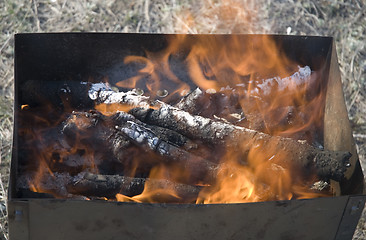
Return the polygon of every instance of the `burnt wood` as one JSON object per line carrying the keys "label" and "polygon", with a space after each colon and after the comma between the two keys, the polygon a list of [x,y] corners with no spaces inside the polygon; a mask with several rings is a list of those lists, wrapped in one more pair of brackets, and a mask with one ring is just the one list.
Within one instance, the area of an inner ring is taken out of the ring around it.
{"label": "burnt wood", "polygon": [[[167,191],[171,191],[171,197],[170,201],[178,203],[194,203],[202,187],[173,182],[165,179],[141,178],[136,178],[117,175],[109,175],[95,174],[88,172],[82,172],[77,175],[73,176],[67,173],[54,173],[53,175],[47,174],[43,175],[37,186],[39,192],[51,194],[57,197],[66,197],[75,199],[79,199],[83,197],[89,197],[93,198],[98,197],[115,199],[116,194],[122,194],[126,196],[131,197],[141,194],[148,183],[150,189],[156,190],[160,190],[156,197]],[[34,178],[33,174],[24,174],[17,180],[17,187],[20,189],[29,189],[29,183]]]}
{"label": "burnt wood", "polygon": [[289,138],[273,136],[260,132],[228,123],[218,121],[194,115],[158,100],[150,101],[148,97],[141,96],[132,91],[126,92],[102,91],[94,91],[90,95],[97,103],[130,105],[134,107],[129,112],[141,121],[151,125],[155,125],[174,130],[191,139],[198,139],[211,144],[242,145],[241,147],[248,149],[253,146],[259,145],[264,146],[275,146],[272,151],[273,155],[280,153],[287,155],[284,160],[288,164],[298,166],[304,169],[309,169],[314,168],[316,173],[320,178],[327,179],[332,179],[338,181],[343,180],[345,172],[350,165],[349,161],[351,154],[345,151],[333,151],[323,150],[312,146],[303,141],[299,141]]}
{"label": "burnt wood", "polygon": [[107,155],[111,152],[113,157],[119,160],[123,166],[129,164],[133,147],[134,146],[147,153],[152,153],[156,155],[149,155],[147,161],[142,160],[143,156],[139,153],[141,165],[148,165],[144,167],[164,163],[168,164],[173,163],[179,164],[180,167],[190,174],[190,182],[195,182],[204,180],[210,182],[214,181],[218,170],[220,166],[199,156],[184,150],[195,147],[193,143],[185,137],[175,131],[145,124],[138,120],[134,116],[124,112],[119,112],[111,116],[105,116],[94,110],[89,112],[73,112],[63,124],[63,132],[67,138],[75,139],[74,135],[84,135],[89,136],[83,140],[86,147],[91,147],[96,148],[97,152],[100,148],[111,150],[104,153]]}

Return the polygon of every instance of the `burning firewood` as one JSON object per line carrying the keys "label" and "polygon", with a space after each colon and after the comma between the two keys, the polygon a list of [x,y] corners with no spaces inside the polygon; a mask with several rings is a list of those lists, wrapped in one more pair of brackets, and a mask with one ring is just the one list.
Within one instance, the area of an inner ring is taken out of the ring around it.
{"label": "burning firewood", "polygon": [[81,194],[87,196],[112,197],[119,193],[120,194],[131,197],[142,193],[147,183],[150,188],[164,190],[172,190],[180,200],[178,202],[194,203],[202,187],[172,182],[164,179],[140,178],[134,178],[116,175],[101,175],[86,173],[77,177],[81,179],[74,178],[68,185],[67,188],[70,193]]}
{"label": "burning firewood", "polygon": [[[234,125],[244,127],[269,134],[273,131],[275,132],[279,129],[287,129],[292,126],[297,125],[305,125],[307,120],[305,117],[295,106],[277,106],[277,107],[267,111],[266,114],[261,113],[260,108],[257,102],[259,97],[254,98],[250,96],[241,97],[247,90],[241,86],[237,86],[233,88],[227,87],[222,89],[218,92],[203,91],[199,88],[197,88],[181,99],[174,107],[178,108],[191,114],[234,124]],[[315,127],[311,125],[295,134],[291,133],[297,139],[308,138],[316,142],[316,140],[307,135],[309,128],[314,131]],[[247,107],[244,112],[241,105],[250,106],[256,106],[254,107]]]}
{"label": "burning firewood", "polygon": [[[207,109],[203,108],[202,103],[210,106],[211,102],[196,101],[201,98],[215,98],[220,95],[223,95],[219,101],[225,102],[227,103],[220,104],[220,102],[214,102],[213,104],[219,108],[218,113],[221,113],[227,109],[235,107],[232,103],[237,103],[239,97],[245,96],[246,97],[269,98],[279,94],[283,95],[296,94],[300,89],[303,91],[307,89],[316,87],[316,80],[317,74],[311,71],[309,66],[302,67],[298,66],[298,71],[293,73],[292,75],[284,78],[276,77],[265,79],[247,79],[247,81],[237,84],[232,87],[227,86],[217,91],[213,89],[209,89],[204,92],[198,88],[187,95],[175,106],[178,108],[187,111],[196,115],[201,111],[205,111]],[[105,86],[103,90],[109,90]],[[233,111],[229,112],[233,114]],[[230,94],[226,93],[230,92]]]}
{"label": "burning firewood", "polygon": [[231,144],[243,143],[248,149],[252,146],[259,145],[264,146],[270,146],[275,145],[276,147],[273,152],[273,155],[280,152],[285,152],[288,158],[284,158],[291,163],[305,168],[312,165],[316,170],[317,175],[322,178],[330,178],[338,181],[343,178],[349,164],[348,160],[352,155],[348,152],[341,152],[322,150],[309,145],[304,141],[297,141],[289,138],[277,137],[242,127],[238,127],[231,124],[216,121],[198,116],[193,116],[185,112],[160,102],[160,108],[156,109],[136,108],[130,112],[137,118],[149,124],[160,125],[158,126],[175,129],[183,134],[194,139],[197,138],[209,143],[216,144],[221,144],[225,142]]}
{"label": "burning firewood", "polygon": [[[120,159],[125,159],[125,164],[128,164],[128,160],[133,156],[133,149],[129,148],[131,144],[130,140],[123,134],[118,134],[114,128],[114,124],[112,120],[96,111],[90,111],[88,112],[73,112],[66,120],[61,123],[61,135],[58,136],[59,139],[63,139],[70,146],[74,148],[76,146],[83,151],[83,155],[79,157],[81,160],[87,158],[91,159],[95,164],[94,168],[102,169],[108,173],[112,171],[116,168],[120,170],[124,168],[117,166],[121,165]],[[58,165],[64,165],[68,163],[63,157]],[[85,165],[83,162],[75,161],[73,165]],[[72,154],[61,154],[66,156],[67,159],[73,156]],[[86,168],[90,169],[94,166],[86,166]],[[59,154],[55,148],[54,153]],[[55,170],[60,172],[60,168]],[[121,151],[121,149],[125,149],[125,151]]]}
{"label": "burning firewood", "polygon": [[[119,112],[111,116],[105,116],[97,112],[94,111],[90,112],[73,112],[63,124],[63,133],[69,138],[76,134],[77,135],[85,134],[93,137],[82,141],[87,145],[92,145],[94,141],[98,144],[110,149],[114,157],[118,159],[122,164],[126,163],[127,159],[131,158],[129,149],[132,143],[147,153],[154,153],[160,156],[161,161],[168,163],[176,163],[183,167],[190,175],[191,182],[195,182],[205,180],[211,182],[215,179],[219,166],[185,150],[191,148],[194,144],[188,139],[175,131],[147,124],[141,122],[132,115],[124,112]],[[153,163],[151,154],[149,164]]]}
{"label": "burning firewood", "polygon": [[236,90],[228,87],[221,90],[217,92],[212,90],[203,91],[199,88],[197,88],[191,92],[179,101],[175,106],[175,107],[187,112],[193,115],[198,115],[209,118],[217,118],[232,123],[236,123],[240,122],[245,119],[243,112],[240,105],[240,100],[239,95]]}
{"label": "burning firewood", "polygon": [[[285,78],[275,77],[267,79],[249,79],[238,84],[224,87],[219,90],[209,89],[205,91],[197,88],[185,96],[174,106],[191,114],[231,123],[235,125],[244,127],[272,135],[279,135],[285,137],[289,136],[295,139],[301,139],[306,140],[316,146],[321,146],[319,139],[318,132],[316,124],[306,124],[315,120],[314,114],[310,115],[305,113],[321,112],[321,97],[316,97],[320,87],[316,83],[317,72],[311,72],[309,67],[305,66],[290,76]],[[288,129],[296,129],[296,132],[288,133]],[[308,104],[313,100],[313,104]]]}
{"label": "burning firewood", "polygon": [[[87,172],[82,172],[77,175],[72,176],[67,173],[57,173],[44,175],[42,179],[38,184],[37,188],[42,189],[41,192],[53,194],[57,197],[75,197],[79,195],[90,197],[99,197],[114,198],[118,194],[122,194],[126,196],[131,197],[141,194],[147,183],[150,188],[164,191],[165,190],[169,190],[175,193],[175,202],[190,203],[195,202],[202,187],[177,183],[164,179],[140,178],[135,178],[117,175],[108,175],[94,174]],[[17,182],[17,187],[20,189],[27,189],[30,181],[33,177],[26,175],[22,175]]]}
{"label": "burning firewood", "polygon": [[199,116],[192,115],[187,112],[160,101],[150,101],[148,97],[137,95],[134,91],[126,92],[115,92],[108,90],[102,90],[98,91],[92,88],[89,93],[89,96],[98,103],[127,105],[131,108],[130,113],[140,120],[150,125],[154,125],[173,130],[191,139],[198,139],[204,142],[215,145],[224,144],[233,146],[237,145],[249,149],[253,146],[260,145],[264,147],[269,146],[275,146],[272,152],[273,157],[280,152],[287,156],[282,160],[288,164],[307,169],[313,168],[318,176],[323,179],[331,179],[339,181],[344,178],[344,173],[349,166],[349,159],[352,155],[348,152],[321,150],[310,145],[304,141],[298,141],[293,139],[273,136],[253,130],[238,126],[228,123],[217,121]]}
{"label": "burning firewood", "polygon": [[163,156],[166,161],[169,162],[175,161],[183,165],[185,170],[189,172],[192,177],[196,180],[205,176],[204,179],[210,182],[214,180],[218,170],[220,166],[193,154],[183,150],[169,143],[162,140],[150,129],[140,124],[131,121],[127,121],[124,127],[118,127],[116,128],[125,133],[132,141],[136,142],[139,146],[143,146],[149,150],[152,150]]}

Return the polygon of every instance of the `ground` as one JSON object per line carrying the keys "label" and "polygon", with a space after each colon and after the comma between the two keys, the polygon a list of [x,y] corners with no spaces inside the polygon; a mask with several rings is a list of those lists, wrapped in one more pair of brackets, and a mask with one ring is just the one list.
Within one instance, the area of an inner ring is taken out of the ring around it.
{"label": "ground", "polygon": [[[366,166],[366,47],[366,0],[316,0],[278,0],[274,1],[266,0],[206,0],[202,1],[180,0],[139,0],[135,1],[119,0],[92,0],[88,1],[76,0],[72,1],[64,0],[1,0],[0,5],[0,51],[1,55],[0,68],[0,156],[0,239],[8,239],[6,212],[6,205],[12,137],[13,99],[13,79],[14,34],[22,32],[89,32],[93,31],[110,32],[143,32],[166,33],[272,33],[298,35],[314,35],[331,36],[335,39],[340,66],[346,103],[361,164]],[[353,239],[366,239],[366,212],[364,212]]]}

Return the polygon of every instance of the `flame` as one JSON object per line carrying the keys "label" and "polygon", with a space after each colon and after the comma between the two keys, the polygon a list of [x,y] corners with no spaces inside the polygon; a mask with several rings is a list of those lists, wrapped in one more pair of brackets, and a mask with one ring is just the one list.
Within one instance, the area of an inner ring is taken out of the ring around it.
{"label": "flame", "polygon": [[149,176],[144,186],[144,190],[141,194],[131,197],[126,196],[122,194],[117,194],[116,197],[117,201],[138,202],[154,203],[169,202],[179,202],[181,198],[172,185],[166,184],[165,183],[163,188],[158,185],[150,183],[157,179],[161,180],[164,179],[164,180],[169,179],[173,182],[177,182],[178,179],[185,178],[188,176],[181,169],[172,167],[168,168],[162,164],[151,169]]}
{"label": "flame", "polygon": [[[321,129],[323,116],[324,96],[323,92],[319,90],[319,75],[306,66],[300,66],[286,57],[271,36],[263,35],[258,35],[246,41],[239,37],[232,36],[223,42],[210,37],[200,36],[190,49],[185,59],[190,79],[204,91],[218,92],[227,87],[236,91],[242,110],[245,116],[255,115],[256,120],[264,125],[258,130],[276,136],[290,137],[306,140],[310,143],[315,140],[314,129]],[[297,198],[309,198],[325,196],[328,194],[310,190],[311,183],[316,181],[316,176],[307,176],[307,181],[298,181],[298,171],[284,161],[288,157],[285,152],[276,152],[276,142],[271,142],[264,146],[259,146],[249,143],[240,144],[238,149],[227,149],[226,153],[220,160],[222,164],[215,182],[204,186],[197,199],[196,203],[226,203],[249,202],[276,200],[287,200]],[[186,38],[179,36],[170,38],[168,47],[160,53],[147,53],[147,57],[130,56],[125,59],[125,63],[140,62],[146,65],[136,77],[129,79],[126,83],[134,83],[130,87],[134,87],[143,77],[150,76],[154,83],[148,90],[161,88],[161,79],[157,76],[166,74],[167,78],[181,86],[181,80],[170,71],[169,58],[187,45]],[[165,190],[152,189],[147,185],[142,194],[128,200],[145,202],[154,201],[152,197]],[[117,201],[126,201],[125,197],[118,195]],[[177,172],[174,178],[179,177],[181,173]],[[118,86],[128,87],[120,82]],[[176,92],[183,91],[178,86]],[[167,195],[176,196],[174,192]]]}
{"label": "flame", "polygon": [[[26,144],[25,148],[27,149],[28,153],[34,159],[38,160],[31,163],[29,167],[29,171],[31,175],[28,180],[30,190],[34,192],[45,193],[51,194],[58,198],[64,198],[67,194],[61,189],[63,183],[56,182],[60,180],[55,174],[65,172],[72,174],[81,171],[86,171],[98,173],[96,165],[100,161],[96,155],[93,148],[87,147],[82,143],[91,136],[85,135],[79,131],[74,131],[72,139],[66,139],[59,133],[63,131],[59,127],[62,119],[64,120],[69,113],[62,114],[55,122],[51,121],[43,116],[45,112],[41,112],[25,113],[24,119],[32,119],[33,128],[27,129],[23,129],[19,132],[21,137],[23,137]],[[84,129],[84,126],[91,124],[86,118],[74,118],[70,119],[74,124],[75,129]],[[52,114],[53,109],[49,108],[49,113]],[[73,165],[76,161],[79,165]]]}
{"label": "flame", "polygon": [[117,112],[121,111],[123,112],[127,112],[133,108],[131,105],[114,103],[115,104],[108,104],[100,103],[102,104],[98,104],[95,106],[95,110],[96,110],[107,116],[110,116],[116,113]]}
{"label": "flame", "polygon": [[[197,39],[193,36],[179,35],[169,37],[167,48],[157,52],[146,51],[144,56],[127,56],[124,60],[125,65],[136,64],[139,68],[136,75],[115,84],[122,88],[144,88],[147,95],[154,98],[161,97],[159,91],[166,90],[169,94],[163,97],[167,103],[174,96],[182,97],[191,90],[192,85],[198,86],[205,92],[220,94],[227,98],[234,97],[238,99],[238,105],[251,128],[276,136],[290,137],[314,143],[319,138],[317,130],[322,128],[324,102],[325,96],[319,85],[320,75],[316,72],[312,72],[308,66],[301,66],[287,58],[273,39],[266,35],[257,35],[247,39],[237,36],[213,38],[209,36],[201,36]],[[288,163],[286,152],[278,152],[275,141],[267,142],[260,145],[253,142],[242,142],[238,139],[238,148],[225,147],[222,154],[216,154],[216,150],[199,152],[205,158],[219,157],[220,168],[214,181],[206,182],[201,179],[194,182],[189,181],[190,173],[173,164],[161,164],[151,168],[142,193],[131,197],[119,193],[114,197],[117,201],[140,202],[181,202],[182,198],[173,186],[167,185],[163,187],[151,183],[156,179],[202,187],[195,203],[234,203],[321,197],[331,194],[318,191],[311,190],[311,184],[318,180],[315,176],[303,176],[295,167]],[[74,118],[73,121],[77,130],[72,143],[65,141],[52,142],[36,137],[45,135],[39,132],[31,133],[39,154],[35,154],[39,162],[37,173],[29,184],[31,190],[37,192],[51,192],[47,189],[42,189],[44,178],[47,174],[53,176],[54,166],[71,156],[80,155],[80,148],[84,151],[82,155],[85,163],[79,171],[98,172],[98,158],[92,146],[87,149],[84,143],[91,136],[81,131],[86,126],[92,125],[87,118]],[[102,104],[95,105],[95,109],[106,116],[110,116],[120,111],[128,112],[133,106],[118,104]],[[175,74],[172,64],[172,59],[178,59],[184,62],[190,83]],[[140,164],[147,163],[138,158],[138,153],[129,165],[130,169],[124,169],[124,174],[134,177]],[[40,117],[37,121],[52,128],[52,124]],[[220,115],[224,120],[231,113]],[[56,148],[57,157],[53,156]]]}
{"label": "flame", "polygon": [[[94,108],[101,113],[106,116],[111,116],[117,113],[118,112],[127,112],[134,108],[136,106],[126,104],[116,103],[107,104],[103,103],[98,103],[100,104],[96,104]],[[158,107],[156,106],[149,106],[150,109],[158,109]]]}
{"label": "flame", "polygon": [[[121,81],[116,83],[116,86],[124,88],[134,88],[138,85],[140,81],[145,82],[145,87],[148,91],[151,96],[159,96],[158,92],[164,90],[168,92],[170,96],[177,94],[181,94],[189,92],[189,86],[185,82],[181,80],[175,75],[171,69],[169,60],[172,55],[181,49],[179,49],[185,38],[185,35],[179,35],[173,39],[167,48],[162,51],[154,52],[146,51],[146,57],[142,56],[127,56],[124,60],[124,64],[128,65],[133,63],[142,65],[142,68],[138,70],[138,75],[132,77]],[[162,86],[163,80],[166,80],[164,86]]]}
{"label": "flame", "polygon": [[[297,175],[298,173],[287,164],[284,164],[282,160],[287,157],[285,152],[274,152],[275,145],[270,145],[265,147],[260,145],[256,145],[252,147],[243,155],[243,150],[248,148],[248,143],[243,143],[239,151],[234,149],[227,152],[223,159],[225,166],[219,173],[215,182],[212,186],[205,187],[200,193],[196,203],[210,204],[208,203],[239,203],[278,200],[285,200],[309,198],[322,197],[327,196],[327,194],[309,190],[311,186],[306,184],[306,182],[298,182]],[[244,165],[238,162],[244,158],[248,159],[247,160],[248,165]]]}
{"label": "flame", "polygon": [[27,104],[23,104],[25,105],[21,105],[21,110],[24,110],[29,109],[29,105]]}

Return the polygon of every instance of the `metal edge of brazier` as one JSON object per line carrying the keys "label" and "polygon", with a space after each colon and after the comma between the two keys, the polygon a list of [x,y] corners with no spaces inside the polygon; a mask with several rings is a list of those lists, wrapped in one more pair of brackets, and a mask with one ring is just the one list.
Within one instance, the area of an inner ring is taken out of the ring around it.
{"label": "metal edge of brazier", "polygon": [[[152,204],[122,203],[95,201],[54,200],[29,199],[25,208],[18,209],[18,215],[24,216],[23,220],[20,216],[13,222],[14,226],[23,227],[22,232],[13,230],[11,239],[52,239],[56,240],[67,239],[167,239],[253,239],[333,239],[349,197],[342,196],[334,198],[324,198],[289,201],[262,202],[242,204],[187,205],[171,204]],[[25,211],[20,214],[19,211]]]}
{"label": "metal edge of brazier", "polygon": [[[363,177],[351,131],[345,105],[334,43],[328,54],[329,74],[324,123],[324,140],[326,149],[335,150],[346,150],[353,153],[352,163],[354,167],[349,170],[349,179],[341,183],[338,190],[339,194],[344,196],[312,199],[236,204],[194,205],[180,204],[145,204],[92,201],[62,200],[50,199],[22,199],[16,198],[14,190],[17,168],[17,151],[16,120],[14,130],[14,142],[8,202],[10,240],[41,239],[121,239],[201,239],[205,238],[220,239],[351,239],[355,228],[364,206],[365,196],[347,195],[361,192],[363,181]],[[15,83],[15,106],[17,106],[18,87]],[[15,58],[15,68],[19,67]],[[18,118],[15,111],[15,120]]]}
{"label": "metal edge of brazier", "polygon": [[[341,195],[356,193],[364,193],[364,177],[358,157],[357,151],[349,121],[347,110],[344,98],[340,72],[339,67],[335,44],[333,40],[332,49],[330,56],[331,60],[330,65],[324,120],[324,138],[325,148],[331,150],[346,150],[351,152],[352,156],[350,160],[351,166],[345,175],[347,179],[339,183],[333,183],[333,186],[337,184]],[[363,196],[350,196],[349,200],[345,209],[337,233],[336,239],[351,239],[363,210],[366,198],[364,194]]]}
{"label": "metal edge of brazier", "polygon": [[324,122],[324,144],[326,149],[339,151],[344,150],[349,151],[353,154],[350,160],[351,166],[346,173],[346,180],[340,183],[341,193],[342,194],[362,193],[364,184],[363,179],[364,179],[358,156],[349,121],[344,98],[340,72],[337,57],[335,45],[333,41],[332,49],[328,58],[330,58],[330,66],[325,109]]}

